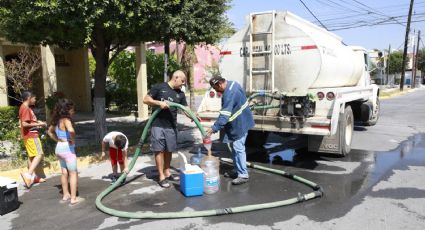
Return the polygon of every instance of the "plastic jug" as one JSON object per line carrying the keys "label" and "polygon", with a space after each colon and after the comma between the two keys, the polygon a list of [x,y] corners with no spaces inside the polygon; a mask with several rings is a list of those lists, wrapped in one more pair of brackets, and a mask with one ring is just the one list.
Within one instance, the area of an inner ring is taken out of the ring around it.
{"label": "plastic jug", "polygon": [[200,165],[203,158],[203,156],[201,152],[201,148],[199,147],[196,155],[193,155],[190,159],[190,164],[195,165]]}
{"label": "plastic jug", "polygon": [[206,149],[207,149],[209,157],[211,154],[212,141],[210,137],[204,137],[203,140],[203,144]]}
{"label": "plastic jug", "polygon": [[204,187],[204,193],[208,194],[212,194],[218,191],[220,187],[219,165],[219,161],[217,157],[209,156],[207,156],[202,159],[201,163],[201,167],[205,174]]}

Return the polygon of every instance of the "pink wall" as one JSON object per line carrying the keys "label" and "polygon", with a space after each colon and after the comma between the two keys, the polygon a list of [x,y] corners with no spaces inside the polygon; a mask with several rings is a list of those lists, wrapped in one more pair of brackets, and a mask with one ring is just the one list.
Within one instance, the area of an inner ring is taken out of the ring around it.
{"label": "pink wall", "polygon": [[[206,68],[213,65],[214,63],[217,64],[220,56],[220,51],[218,47],[211,45],[196,45],[195,48],[195,52],[197,59],[197,63],[195,63],[194,68],[195,77],[194,82],[194,89],[205,89],[209,87],[208,80],[210,76]],[[164,48],[163,44],[157,43],[152,43],[147,46],[148,49],[152,49],[157,54],[164,53]],[[176,42],[172,42],[170,45],[170,53],[174,53],[176,48]],[[185,43],[180,43],[178,47],[179,51],[183,50]]]}

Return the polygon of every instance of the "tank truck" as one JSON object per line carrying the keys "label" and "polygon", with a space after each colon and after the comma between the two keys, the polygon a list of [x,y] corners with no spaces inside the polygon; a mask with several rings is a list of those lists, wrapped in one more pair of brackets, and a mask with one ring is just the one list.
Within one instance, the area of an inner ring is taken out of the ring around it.
{"label": "tank truck", "polygon": [[[302,135],[306,137],[309,152],[323,152],[344,155],[350,153],[353,133],[354,124],[370,126],[375,125],[379,117],[379,88],[371,82],[369,71],[370,64],[367,50],[361,47],[345,45],[340,37],[289,12],[268,11],[249,14],[247,18],[247,24],[226,41],[220,52],[219,71],[224,78],[240,83],[245,90],[253,113],[256,125],[249,133],[247,144],[255,142],[261,144],[265,142],[268,132]],[[221,96],[211,88],[206,93],[198,109],[198,113],[202,120],[203,125],[210,126],[218,116],[221,108]]]}

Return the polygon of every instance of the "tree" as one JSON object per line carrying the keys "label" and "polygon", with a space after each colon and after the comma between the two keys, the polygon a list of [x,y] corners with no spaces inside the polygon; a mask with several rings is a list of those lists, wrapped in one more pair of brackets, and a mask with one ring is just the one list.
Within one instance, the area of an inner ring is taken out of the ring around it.
{"label": "tree", "polygon": [[[51,1],[37,0],[1,0],[0,5],[0,31],[7,39],[13,42],[22,42],[30,44],[55,45],[67,49],[77,48],[88,46],[96,62],[94,96],[95,130],[95,138],[98,142],[106,132],[105,115],[105,90],[108,67],[119,53],[131,44],[146,41],[160,40],[168,37],[191,42],[210,41],[217,36],[225,12],[227,0],[213,0],[209,1],[197,0],[146,0],[142,1],[126,0],[111,0],[107,1],[91,0],[80,1],[64,0]],[[170,24],[160,23],[163,19]]]}
{"label": "tree", "polygon": [[[137,104],[136,78],[132,77],[136,75],[135,57],[136,59],[135,52],[123,51],[116,58],[112,63],[110,67],[109,76],[113,84],[116,84],[111,93],[114,102],[118,105],[121,111],[127,111],[132,110],[134,105]],[[163,65],[164,61],[164,54],[159,54],[157,55],[152,52],[147,52],[146,59],[147,62],[148,88],[152,85],[163,81],[164,71]],[[181,68],[177,63],[175,57],[171,57],[169,60],[169,69],[171,73]]]}
{"label": "tree", "polygon": [[394,52],[390,54],[389,55],[389,64],[390,62],[389,69],[389,73],[392,74],[397,73],[401,73],[402,70],[403,54],[401,51],[396,51],[398,52]]}
{"label": "tree", "polygon": [[41,58],[39,54],[28,48],[24,48],[18,52],[17,57],[10,60],[7,60],[4,64],[7,79],[11,83],[11,87],[16,94],[20,95],[23,90],[28,90],[32,89],[33,77],[35,73],[41,66]]}
{"label": "tree", "polygon": [[83,1],[61,0],[55,1],[33,0],[2,0],[0,4],[0,30],[7,39],[13,42],[22,42],[30,44],[55,45],[67,49],[78,48],[88,46],[96,62],[94,96],[95,130],[95,138],[98,142],[106,132],[105,115],[105,94],[106,78],[109,65],[119,53],[131,44],[137,42],[151,40],[154,31],[149,29],[154,22],[150,17],[157,9],[154,8],[156,0],[135,1],[131,0],[113,0],[109,1],[87,0]]}
{"label": "tree", "polygon": [[198,0],[184,1],[176,0],[172,1],[168,0],[158,0],[157,2],[160,9],[153,16],[156,22],[156,31],[160,31],[157,35],[154,40],[163,42],[165,47],[164,51],[165,55],[164,62],[164,76],[166,76],[166,72],[168,69],[167,64],[169,56],[169,46],[170,40],[176,40],[178,44],[180,41],[193,45],[199,42],[203,42],[211,44],[221,39],[224,34],[232,32],[233,28],[224,13],[229,8],[228,4],[230,0],[208,0],[210,1]]}
{"label": "tree", "polygon": [[194,51],[195,45],[214,44],[224,37],[228,36],[234,32],[234,28],[224,13],[229,7],[229,0],[212,0],[208,1],[200,0],[195,0],[191,1],[180,1],[179,4],[169,4],[165,7],[166,11],[163,12],[172,12],[171,14],[161,15],[157,26],[163,29],[163,32],[157,40],[166,41],[169,39],[173,39],[179,42],[185,42],[185,47],[182,52],[183,66],[188,77],[190,96],[190,106],[193,110],[194,102],[194,75],[193,64],[196,63],[196,56]]}

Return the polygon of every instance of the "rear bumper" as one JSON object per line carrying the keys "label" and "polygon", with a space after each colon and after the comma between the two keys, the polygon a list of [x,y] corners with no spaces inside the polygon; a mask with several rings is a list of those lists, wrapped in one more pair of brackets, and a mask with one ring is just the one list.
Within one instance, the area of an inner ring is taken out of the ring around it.
{"label": "rear bumper", "polygon": [[[331,134],[331,120],[325,117],[314,117],[308,118],[303,120],[289,117],[267,116],[254,115],[255,126],[253,130],[267,131],[272,132],[279,132],[299,134],[327,136]],[[219,114],[218,112],[203,112],[199,114],[201,120],[201,124],[205,127],[211,127],[214,123]]]}

